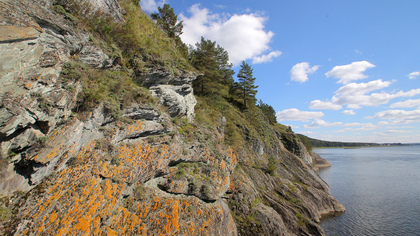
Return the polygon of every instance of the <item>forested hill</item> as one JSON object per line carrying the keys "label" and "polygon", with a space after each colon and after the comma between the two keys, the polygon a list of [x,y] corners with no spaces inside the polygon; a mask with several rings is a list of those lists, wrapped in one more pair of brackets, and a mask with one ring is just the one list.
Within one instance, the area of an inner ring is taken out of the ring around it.
{"label": "forested hill", "polygon": [[324,147],[328,148],[337,147],[343,148],[350,147],[366,147],[385,146],[399,146],[404,144],[398,143],[378,143],[358,142],[346,142],[332,141],[328,141],[311,138],[301,134],[298,134],[299,137],[304,144],[309,150],[313,148],[320,148]]}

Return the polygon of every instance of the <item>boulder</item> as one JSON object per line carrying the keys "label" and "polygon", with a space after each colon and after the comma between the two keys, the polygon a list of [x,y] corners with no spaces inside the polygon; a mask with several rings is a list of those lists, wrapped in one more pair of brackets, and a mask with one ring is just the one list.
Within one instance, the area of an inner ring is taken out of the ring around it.
{"label": "boulder", "polygon": [[194,110],[195,105],[197,104],[197,99],[196,101],[191,83],[198,77],[190,73],[188,73],[178,76],[174,76],[171,74],[162,70],[158,70],[151,72],[147,73],[143,73],[138,76],[137,82],[142,85],[148,87],[152,95],[160,98],[160,102],[164,105],[168,107],[169,113],[172,117],[181,116],[186,116],[190,120],[194,119],[195,115]]}

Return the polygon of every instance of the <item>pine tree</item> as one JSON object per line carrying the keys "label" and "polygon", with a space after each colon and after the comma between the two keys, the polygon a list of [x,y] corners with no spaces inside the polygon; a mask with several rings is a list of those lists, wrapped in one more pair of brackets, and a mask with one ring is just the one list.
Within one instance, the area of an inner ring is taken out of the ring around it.
{"label": "pine tree", "polygon": [[178,22],[177,16],[174,12],[173,8],[171,8],[169,4],[164,4],[163,8],[159,7],[158,8],[159,13],[155,13],[151,14],[151,18],[157,21],[157,22],[168,35],[169,37],[174,38],[178,38],[182,33],[183,26],[182,21]]}
{"label": "pine tree", "polygon": [[273,107],[272,106],[265,103],[260,99],[257,106],[260,108],[263,113],[267,118],[271,124],[273,124],[277,123],[276,117],[276,113]]}
{"label": "pine tree", "polygon": [[226,84],[233,83],[233,79],[232,77],[234,73],[231,68],[232,66],[229,62],[229,57],[227,52],[219,45],[217,45],[215,41],[207,40],[201,37],[201,41],[196,44],[196,49],[190,53],[190,60],[192,65],[200,71],[204,73],[204,76],[200,76],[202,77],[194,83],[200,88],[197,92],[201,89],[201,94],[205,94],[205,90],[209,91],[213,91],[213,93],[218,93],[217,88],[219,84]]}
{"label": "pine tree", "polygon": [[247,100],[249,101],[253,101],[255,104],[255,96],[257,92],[256,88],[258,88],[258,86],[254,85],[255,81],[255,79],[253,76],[253,69],[244,61],[242,61],[241,68],[238,73],[237,77],[238,77],[243,100],[244,100],[244,107],[247,108]]}

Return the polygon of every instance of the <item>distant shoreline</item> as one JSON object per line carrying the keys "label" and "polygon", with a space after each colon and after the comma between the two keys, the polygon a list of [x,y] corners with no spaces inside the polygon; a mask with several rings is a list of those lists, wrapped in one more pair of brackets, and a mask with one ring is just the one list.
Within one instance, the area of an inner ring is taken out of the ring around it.
{"label": "distant shoreline", "polygon": [[345,146],[327,147],[311,147],[314,149],[330,149],[335,148],[352,149],[362,148],[377,147],[390,147],[407,146],[420,146],[420,143],[408,143],[406,144],[382,144],[374,145],[356,146]]}

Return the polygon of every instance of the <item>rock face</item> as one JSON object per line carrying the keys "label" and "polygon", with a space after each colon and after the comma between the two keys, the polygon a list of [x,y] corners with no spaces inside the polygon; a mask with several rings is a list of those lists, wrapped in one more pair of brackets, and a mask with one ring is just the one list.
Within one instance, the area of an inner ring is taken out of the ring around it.
{"label": "rock face", "polygon": [[[0,126],[1,152],[2,156],[7,156],[8,152],[19,153],[24,150],[30,150],[53,130],[67,120],[76,102],[77,94],[81,88],[80,84],[76,82],[64,82],[59,79],[63,64],[73,55],[81,54],[81,61],[96,67],[102,67],[109,59],[99,48],[89,45],[89,37],[87,33],[79,32],[68,26],[61,16],[52,11],[50,3],[46,1],[0,1],[2,25],[0,31],[5,32],[0,39],[0,81],[1,85],[0,92],[1,105],[0,110]],[[11,190],[28,190],[27,175],[20,176],[13,175],[11,170],[8,179],[1,183],[0,193],[6,193]],[[96,64],[92,62],[88,58],[95,58]],[[36,163],[42,166],[47,163]],[[21,159],[27,158],[21,155]],[[43,176],[51,172],[47,171]]]}
{"label": "rock face", "polygon": [[[158,68],[136,75],[134,80],[149,89],[151,95],[158,97],[162,105],[135,103],[123,108],[119,120],[107,113],[106,105],[101,104],[81,118],[73,113],[82,89],[81,81],[64,81],[60,75],[65,62],[75,59],[91,67],[103,70],[110,68],[116,70],[110,57],[90,41],[88,33],[73,28],[63,17],[52,10],[53,0],[0,0],[0,160],[0,211],[13,213],[0,216],[0,233],[19,235],[49,235],[53,234],[72,235],[104,234],[135,235],[324,235],[317,223],[323,215],[345,211],[344,207],[329,194],[328,185],[317,175],[312,164],[320,159],[310,155],[295,134],[271,130],[269,143],[263,137],[250,139],[248,127],[237,124],[243,130],[246,146],[236,153],[224,143],[224,138],[232,133],[225,117],[220,115],[216,127],[205,127],[193,123],[196,100],[190,83],[198,76],[186,72],[178,76]],[[90,5],[110,15],[117,21],[123,22],[123,11],[116,0],[89,0]],[[75,1],[59,0],[63,7]],[[180,123],[175,123],[173,117],[180,118]]]}
{"label": "rock face", "polygon": [[87,7],[92,8],[92,12],[96,12],[99,11],[104,13],[110,16],[116,21],[123,21],[123,14],[124,12],[119,3],[117,0],[85,0],[87,1],[79,0],[55,0],[55,3],[65,6],[72,6],[76,4],[79,5],[84,3],[88,3]]}
{"label": "rock face", "polygon": [[172,117],[179,116],[186,116],[190,121],[195,117],[194,108],[197,102],[193,94],[193,89],[191,85],[192,82],[197,79],[197,76],[190,74],[186,74],[176,77],[172,76],[170,73],[163,71],[153,71],[155,72],[146,73],[139,75],[139,83],[144,86],[148,87],[152,94],[153,95],[159,97],[162,103],[169,108],[169,113]]}
{"label": "rock face", "polygon": [[290,132],[286,132],[286,133],[281,134],[281,141],[287,150],[296,155],[306,164],[310,166],[314,165],[313,164],[313,158],[309,152],[307,150],[296,134]]}

